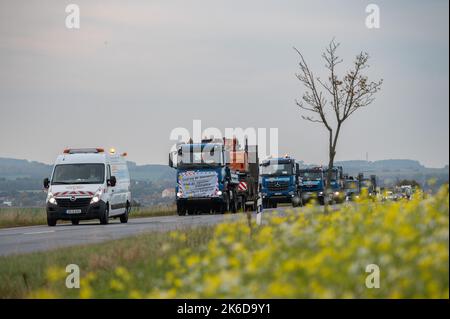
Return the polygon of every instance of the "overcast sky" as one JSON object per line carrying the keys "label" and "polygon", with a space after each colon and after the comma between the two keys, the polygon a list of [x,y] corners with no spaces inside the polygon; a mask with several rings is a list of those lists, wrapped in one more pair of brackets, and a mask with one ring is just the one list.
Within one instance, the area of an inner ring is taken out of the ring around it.
{"label": "overcast sky", "polygon": [[[338,148],[337,160],[365,159],[367,151],[370,160],[401,158],[415,159],[430,167],[441,167],[449,163],[449,82],[448,1],[308,1],[290,0],[278,1],[186,0],[142,1],[22,1],[0,1],[0,157],[22,158],[50,163],[67,146],[81,147],[94,146],[114,147],[129,153],[129,159],[141,163],[166,163],[170,145],[169,134],[174,127],[185,127],[191,131],[194,118],[202,120],[203,127],[236,127],[279,128],[280,153],[288,153],[308,163],[325,163],[327,155],[327,132],[319,125],[303,121],[293,100],[301,97],[303,89],[296,78],[298,58],[292,47],[298,48],[318,75],[323,73],[322,50],[333,37],[341,43],[340,54],[344,61],[341,69],[346,69],[359,51],[367,51],[371,57],[368,75],[373,79],[384,78],[383,88],[373,105],[356,113],[345,125]],[[70,30],[65,27],[65,6],[70,3],[77,3],[81,10],[81,29]],[[365,27],[366,7],[371,2],[380,6],[381,29],[369,29]]]}

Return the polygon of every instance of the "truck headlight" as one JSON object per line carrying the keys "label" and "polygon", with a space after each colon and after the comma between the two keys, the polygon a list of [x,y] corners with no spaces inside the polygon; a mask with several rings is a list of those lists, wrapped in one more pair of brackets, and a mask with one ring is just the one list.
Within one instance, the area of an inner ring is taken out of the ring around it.
{"label": "truck headlight", "polygon": [[102,191],[100,188],[95,194],[93,198],[91,200],[90,204],[94,204],[99,202],[101,198],[102,192]]}
{"label": "truck headlight", "polygon": [[222,194],[222,190],[221,192],[220,190],[215,193],[219,196],[223,195]]}
{"label": "truck headlight", "polygon": [[56,205],[57,203],[55,198],[51,192],[49,192],[47,198],[47,202],[51,204]]}
{"label": "truck headlight", "polygon": [[182,193],[181,192],[177,192],[177,195],[176,193],[177,198],[181,197],[182,195]]}

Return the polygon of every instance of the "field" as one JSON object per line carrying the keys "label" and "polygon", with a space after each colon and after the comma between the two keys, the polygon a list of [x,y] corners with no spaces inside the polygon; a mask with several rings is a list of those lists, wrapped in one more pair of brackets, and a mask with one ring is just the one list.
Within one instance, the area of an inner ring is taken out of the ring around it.
{"label": "field", "polygon": [[[380,203],[364,200],[354,205],[346,205],[328,214],[315,207],[283,213],[264,213],[263,224],[249,227],[244,218],[237,222],[229,221],[218,225],[163,233],[154,233],[116,241],[114,245],[107,243],[41,253],[0,258],[0,297],[56,298],[272,298],[449,298],[449,198],[448,185],[433,197],[422,199],[418,196],[410,201]],[[78,264],[81,270],[81,289],[69,289],[65,287],[66,274],[65,267],[69,264]],[[366,284],[370,273],[366,272],[368,265],[374,264],[380,269],[379,288],[369,288]]]}
{"label": "field", "polygon": [[[45,208],[0,208],[0,228],[27,226],[40,225],[45,225],[47,224]],[[133,208],[129,218],[163,216],[172,215],[176,214],[175,207],[171,207],[167,207],[137,208]],[[62,224],[62,221],[58,222]]]}

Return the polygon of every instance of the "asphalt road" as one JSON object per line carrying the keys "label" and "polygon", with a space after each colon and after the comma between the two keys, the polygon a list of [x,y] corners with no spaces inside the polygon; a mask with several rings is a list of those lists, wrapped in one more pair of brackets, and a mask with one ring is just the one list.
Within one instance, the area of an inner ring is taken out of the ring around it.
{"label": "asphalt road", "polygon": [[49,250],[64,247],[79,245],[96,243],[157,231],[164,231],[204,225],[208,225],[220,223],[225,219],[233,219],[242,218],[244,214],[240,213],[232,215],[209,215],[177,216],[172,216],[141,218],[129,219],[128,224],[121,224],[119,220],[110,220],[109,225],[101,225],[96,221],[87,221],[75,226],[70,224],[58,224],[54,227],[42,226],[35,226],[23,227],[0,229],[0,256],[26,253]]}
{"label": "asphalt road", "polygon": [[[47,225],[10,228],[0,229],[0,256],[27,253],[50,250],[58,248],[87,244],[98,243],[156,231],[165,231],[205,225],[210,225],[217,224],[226,220],[233,220],[246,217],[244,213],[237,213],[239,214],[213,215],[171,216],[140,218],[130,218],[127,224],[121,224],[118,219],[111,219],[109,225],[101,225],[97,220],[89,221],[81,221],[79,225],[63,224],[58,224],[54,227],[48,227]],[[267,214],[275,212],[282,215],[285,210],[292,207],[290,206],[280,206],[276,209],[267,209],[263,211]],[[333,205],[331,209],[337,209],[337,205]],[[254,212],[252,218],[256,218]]]}

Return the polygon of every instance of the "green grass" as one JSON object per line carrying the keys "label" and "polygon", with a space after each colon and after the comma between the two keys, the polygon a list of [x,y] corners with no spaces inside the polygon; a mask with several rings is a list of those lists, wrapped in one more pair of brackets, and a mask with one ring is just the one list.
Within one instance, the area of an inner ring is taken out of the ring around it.
{"label": "green grass", "polygon": [[181,242],[178,238],[173,237],[173,232],[159,232],[118,240],[112,242],[54,250],[49,252],[0,257],[0,298],[26,298],[37,292],[38,297],[47,297],[46,293],[38,294],[43,289],[51,289],[54,294],[66,298],[78,298],[80,293],[80,289],[66,289],[65,284],[65,267],[70,264],[78,264],[81,271],[81,278],[85,278],[88,273],[95,273],[95,297],[122,297],[122,293],[111,290],[111,281],[117,274],[113,271],[119,267],[124,267],[136,276],[135,285],[136,289],[150,291],[159,281],[163,279],[168,267],[161,264],[161,260],[168,260],[171,256],[188,247],[194,249],[207,243],[212,238],[214,227],[208,226],[182,230],[176,232],[185,236],[186,240]]}
{"label": "green grass", "polygon": [[[23,226],[46,225],[47,223],[46,216],[46,212],[44,208],[0,208],[0,228],[17,227]],[[171,206],[163,206],[161,207],[144,208],[146,207],[133,208],[130,214],[130,218],[163,216],[167,216],[176,214],[175,208]],[[60,224],[63,221],[59,221]]]}

